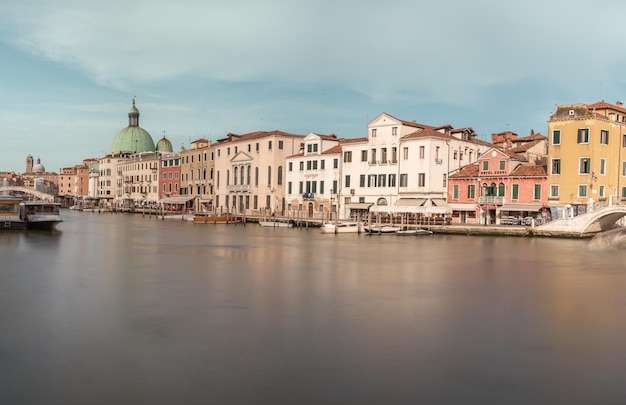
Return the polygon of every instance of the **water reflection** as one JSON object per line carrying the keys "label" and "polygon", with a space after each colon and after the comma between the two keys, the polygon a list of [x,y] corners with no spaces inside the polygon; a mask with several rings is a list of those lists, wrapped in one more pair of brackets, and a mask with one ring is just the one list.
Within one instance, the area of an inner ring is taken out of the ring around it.
{"label": "water reflection", "polygon": [[313,230],[263,228],[250,225],[200,225],[138,216],[65,212],[59,234],[1,233],[0,312],[4,332],[0,336],[0,377],[12,384],[0,392],[0,403],[112,403],[366,403],[467,402],[486,403],[583,402],[622,396],[625,392],[617,382],[626,368],[621,344],[625,335],[624,250],[601,255],[586,248],[589,241],[432,235],[426,239],[389,236],[325,235]]}

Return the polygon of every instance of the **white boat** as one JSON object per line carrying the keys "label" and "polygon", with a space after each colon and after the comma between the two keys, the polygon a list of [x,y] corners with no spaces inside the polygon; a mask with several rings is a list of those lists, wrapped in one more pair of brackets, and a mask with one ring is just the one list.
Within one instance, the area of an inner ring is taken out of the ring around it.
{"label": "white boat", "polygon": [[399,227],[384,224],[380,225],[378,224],[374,224],[371,226],[367,225],[363,226],[363,230],[367,233],[374,234],[394,234],[401,230],[401,228]]}
{"label": "white boat", "polygon": [[336,224],[334,223],[329,223],[325,224],[322,228],[322,233],[327,234],[350,233],[358,233],[363,230],[359,223],[355,222],[340,222]]}
{"label": "white boat", "polygon": [[259,225],[265,227],[293,227],[294,223],[293,220],[270,220],[268,221],[259,221]]}
{"label": "white boat", "polygon": [[433,232],[429,230],[423,229],[410,229],[406,230],[401,230],[395,233],[398,235],[401,236],[416,236],[429,235],[433,234]]}
{"label": "white boat", "polygon": [[22,200],[21,198],[13,197],[0,197],[0,228],[5,229],[26,229],[26,223],[20,214],[20,204]]}
{"label": "white boat", "polygon": [[20,204],[20,213],[23,220],[27,223],[27,228],[34,229],[53,230],[58,223],[63,221],[59,211],[61,204],[57,203],[38,201],[25,201]]}

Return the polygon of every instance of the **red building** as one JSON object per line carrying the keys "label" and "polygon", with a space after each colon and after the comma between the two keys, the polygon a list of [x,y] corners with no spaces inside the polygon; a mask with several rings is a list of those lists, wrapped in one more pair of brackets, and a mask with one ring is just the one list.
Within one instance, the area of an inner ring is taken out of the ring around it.
{"label": "red building", "polygon": [[480,156],[477,164],[465,166],[455,173],[449,176],[448,201],[453,210],[453,223],[471,223],[513,225],[530,225],[545,222],[547,213],[546,209],[548,196],[547,189],[547,174],[545,165],[529,164],[527,157],[508,150],[493,147]]}

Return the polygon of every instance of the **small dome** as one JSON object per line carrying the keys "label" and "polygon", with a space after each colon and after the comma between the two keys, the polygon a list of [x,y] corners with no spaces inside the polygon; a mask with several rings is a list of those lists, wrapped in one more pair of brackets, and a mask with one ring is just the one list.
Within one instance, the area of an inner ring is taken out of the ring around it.
{"label": "small dome", "polygon": [[37,164],[34,165],[32,169],[33,172],[36,173],[43,173],[46,171],[44,166],[41,164],[40,159],[39,157],[37,160]]}
{"label": "small dome", "polygon": [[186,149],[183,144],[182,146],[181,144],[180,150],[179,148],[179,152],[183,152],[187,150]]}
{"label": "small dome", "polygon": [[156,146],[156,151],[163,152],[173,152],[173,148],[171,142],[164,136],[163,138],[159,140]]}

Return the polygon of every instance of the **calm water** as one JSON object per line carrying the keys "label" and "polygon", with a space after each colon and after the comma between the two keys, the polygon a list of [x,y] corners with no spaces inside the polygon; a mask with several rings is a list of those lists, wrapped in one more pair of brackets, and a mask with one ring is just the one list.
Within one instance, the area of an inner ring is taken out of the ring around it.
{"label": "calm water", "polygon": [[163,221],[134,215],[63,212],[66,221],[59,226],[59,233],[0,231],[0,404],[363,404],[470,403],[483,404],[578,403],[582,404],[621,403],[626,394],[626,251],[590,251],[588,241],[454,236],[401,237],[393,236],[322,235],[318,230],[260,228],[256,225],[200,225],[174,220]]}

